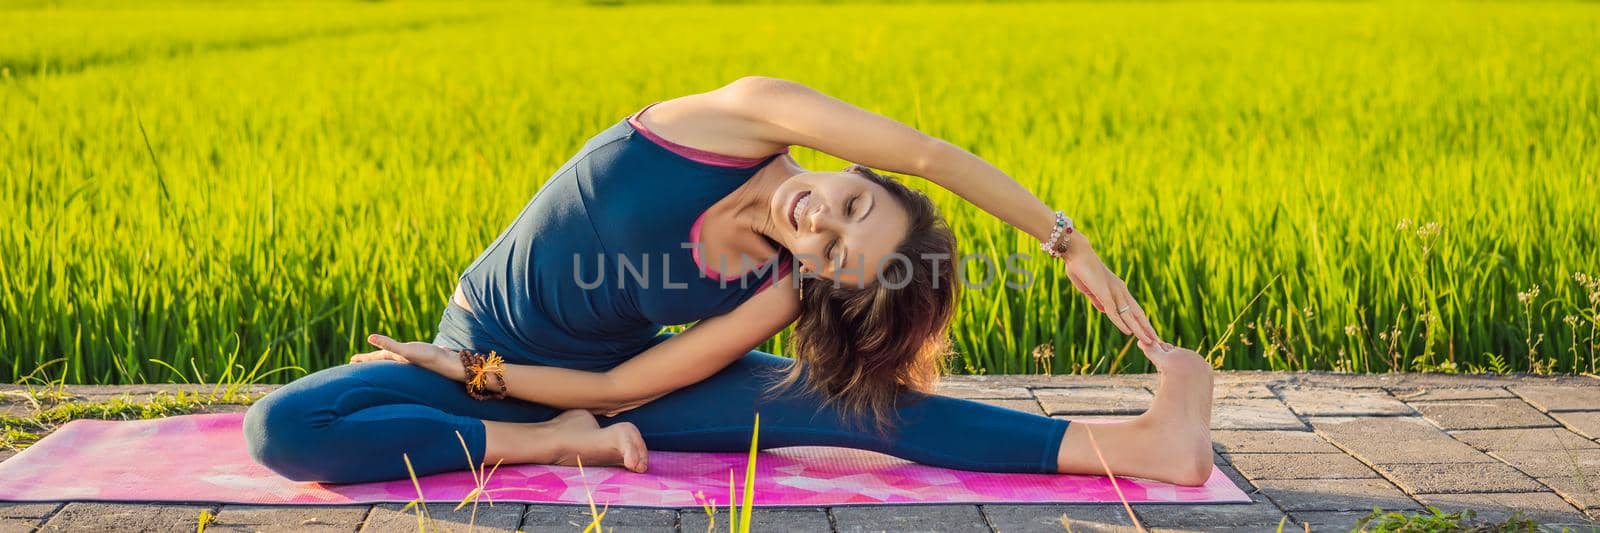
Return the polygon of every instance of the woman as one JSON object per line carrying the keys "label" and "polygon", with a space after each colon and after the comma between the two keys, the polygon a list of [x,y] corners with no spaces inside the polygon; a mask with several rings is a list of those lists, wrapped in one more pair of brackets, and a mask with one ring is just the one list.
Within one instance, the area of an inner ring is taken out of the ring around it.
{"label": "woman", "polygon": [[[787,80],[748,76],[715,90],[650,104],[593,137],[542,186],[512,224],[462,273],[432,344],[369,336],[379,350],[354,356],[350,363],[310,374],[265,396],[247,411],[244,430],[254,459],[284,476],[301,481],[360,482],[406,477],[405,453],[418,475],[464,469],[467,454],[486,463],[591,464],[647,470],[649,450],[737,451],[745,448],[758,410],[762,446],[829,445],[869,449],[928,464],[972,470],[1080,473],[1104,472],[1084,425],[930,393],[945,353],[946,329],[956,304],[955,239],[926,197],[858,164],[841,172],[809,172],[787,155],[788,146],[803,145],[864,165],[927,178],[1040,240],[1047,252],[1064,260],[1071,280],[1125,334],[1133,335],[1162,376],[1151,410],[1132,421],[1094,426],[1093,437],[1112,471],[1193,486],[1211,473],[1209,365],[1196,354],[1162,342],[1125,286],[1098,258],[1089,239],[1008,176],[954,145]],[[794,323],[793,362],[752,348]],[[660,333],[661,324],[695,324],[677,335]],[[503,366],[480,357],[490,352],[505,358]]]}

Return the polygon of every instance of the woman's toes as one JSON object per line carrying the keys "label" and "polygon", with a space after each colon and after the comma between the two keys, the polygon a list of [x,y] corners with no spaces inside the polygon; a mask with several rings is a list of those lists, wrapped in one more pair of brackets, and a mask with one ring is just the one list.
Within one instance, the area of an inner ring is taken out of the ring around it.
{"label": "woman's toes", "polygon": [[623,467],[635,472],[644,472],[648,466],[648,451],[644,443],[642,436],[632,423],[623,422],[606,427],[607,431],[613,432],[618,440],[618,447],[622,453]]}

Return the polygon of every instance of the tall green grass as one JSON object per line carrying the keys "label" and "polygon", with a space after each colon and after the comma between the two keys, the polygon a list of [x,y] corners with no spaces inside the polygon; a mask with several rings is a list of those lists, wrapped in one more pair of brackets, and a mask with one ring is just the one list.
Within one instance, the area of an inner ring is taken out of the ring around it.
{"label": "tall green grass", "polygon": [[[1600,4],[1465,3],[768,5],[566,5],[387,3],[250,4],[248,16],[212,3],[156,3],[131,16],[113,4],[60,2],[1,9],[0,137],[0,379],[13,379],[61,357],[73,383],[175,380],[172,368],[220,375],[231,352],[312,370],[345,361],[372,330],[411,339],[431,339],[455,277],[512,218],[542,181],[591,135],[649,102],[713,88],[745,74],[762,74],[795,80],[969,148],[1074,217],[1129,284],[1169,341],[1206,350],[1222,369],[1595,371],[1598,286],[1583,286],[1574,275],[1600,276],[1600,178]],[[1026,289],[967,290],[954,328],[956,372],[1141,372],[1145,361],[1060,276],[1061,268],[1039,257],[1026,264],[1037,278]],[[1030,239],[952,196],[912,181],[935,196],[970,254],[1038,253]],[[797,148],[808,168],[839,169],[844,161]]]}

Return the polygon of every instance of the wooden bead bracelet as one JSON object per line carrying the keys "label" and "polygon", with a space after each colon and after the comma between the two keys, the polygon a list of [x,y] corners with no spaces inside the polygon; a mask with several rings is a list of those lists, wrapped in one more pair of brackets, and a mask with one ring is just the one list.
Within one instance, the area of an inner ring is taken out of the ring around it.
{"label": "wooden bead bracelet", "polygon": [[[506,397],[507,388],[503,373],[505,369],[502,358],[492,350],[487,356],[462,349],[457,351],[467,375],[466,390],[471,397],[478,400],[501,399]],[[498,384],[498,391],[489,391],[486,378],[492,374]]]}

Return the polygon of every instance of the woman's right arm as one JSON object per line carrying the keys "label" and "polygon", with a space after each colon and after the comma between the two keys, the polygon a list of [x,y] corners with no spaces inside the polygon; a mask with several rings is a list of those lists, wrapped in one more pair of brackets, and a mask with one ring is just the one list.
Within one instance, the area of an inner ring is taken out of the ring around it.
{"label": "woman's right arm", "polygon": [[[561,409],[588,409],[607,414],[641,405],[647,401],[709,377],[739,358],[792,323],[799,313],[799,292],[786,275],[728,313],[704,319],[684,331],[661,342],[606,372],[594,372],[539,365],[505,364],[506,396]],[[401,343],[383,335],[373,334],[367,340],[381,350],[352,356],[351,363],[375,360],[394,360],[421,366],[458,382],[465,382],[467,377],[456,353],[443,347],[423,342]]]}
{"label": "woman's right arm", "polygon": [[[506,364],[504,372],[507,387],[506,396],[559,408],[590,408],[612,404],[616,401],[609,397],[608,382],[601,373],[538,365]],[[373,334],[368,337],[369,342],[380,350],[353,355],[350,363],[360,363],[381,360],[390,360],[416,365],[458,382],[465,383],[468,377],[457,353],[444,347],[424,342],[399,342],[382,334]]]}

